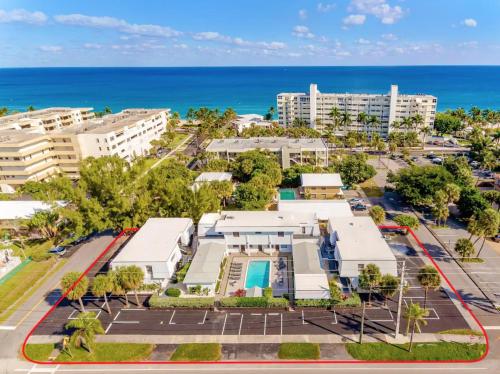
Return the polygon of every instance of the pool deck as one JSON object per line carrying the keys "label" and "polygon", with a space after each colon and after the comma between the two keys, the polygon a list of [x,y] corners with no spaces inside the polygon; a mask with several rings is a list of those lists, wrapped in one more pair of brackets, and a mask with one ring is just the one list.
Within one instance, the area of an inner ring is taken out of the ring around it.
{"label": "pool deck", "polygon": [[[228,296],[232,296],[236,290],[245,289],[246,274],[249,262],[254,261],[271,260],[270,273],[270,285],[273,289],[273,296],[279,296],[289,292],[289,285],[291,284],[293,277],[293,273],[291,270],[291,265],[292,259],[291,254],[287,253],[276,252],[270,255],[259,252],[260,253],[250,255],[242,254],[230,254],[226,263],[224,271],[224,274],[219,292],[215,297],[218,298]],[[231,263],[241,263],[241,275],[240,279],[236,280],[229,279]],[[275,265],[279,260],[279,258],[283,258],[288,266],[280,271]],[[280,274],[283,278],[283,282],[280,286],[278,279]]]}

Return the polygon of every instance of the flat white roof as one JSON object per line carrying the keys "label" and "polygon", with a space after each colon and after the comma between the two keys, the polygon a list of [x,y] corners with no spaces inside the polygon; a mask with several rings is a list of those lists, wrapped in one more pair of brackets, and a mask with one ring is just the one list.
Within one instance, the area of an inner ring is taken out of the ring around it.
{"label": "flat white roof", "polygon": [[301,185],[304,187],[314,187],[318,186],[323,187],[339,187],[343,186],[340,174],[336,173],[305,173],[301,175]]}
{"label": "flat white roof", "polygon": [[318,243],[306,242],[300,242],[298,243],[294,243],[292,251],[293,257],[294,275],[295,293],[296,297],[303,298],[327,298],[329,294],[329,285],[327,276],[325,270],[322,268],[321,263],[320,249]]}
{"label": "flat white roof", "polygon": [[207,285],[216,283],[220,272],[220,265],[225,255],[226,248],[224,244],[215,242],[211,242],[201,241],[185,277],[183,283],[188,284],[202,284]]}
{"label": "flat white roof", "polygon": [[[0,220],[6,220],[25,219],[29,218],[38,211],[46,211],[52,209],[52,205],[46,202],[40,201],[0,201]],[[60,200],[55,203],[60,206],[64,206],[66,204]]]}
{"label": "flat white roof", "polygon": [[254,137],[252,138],[235,138],[213,139],[206,148],[206,152],[218,152],[223,151],[242,152],[255,149],[268,149],[271,151],[278,151],[285,147],[287,147],[293,150],[314,150],[327,151],[327,146],[324,140],[320,138],[299,138],[299,139],[283,137]]}
{"label": "flat white roof", "polygon": [[205,182],[220,181],[224,181],[226,180],[231,181],[232,177],[232,173],[224,172],[202,172],[195,180],[195,182]]}
{"label": "flat white roof", "polygon": [[220,217],[217,221],[215,228],[216,232],[238,231],[245,228],[262,228],[262,231],[290,227],[298,227],[302,225],[312,225],[317,222],[316,215],[312,213],[302,212],[259,211],[223,211]]}
{"label": "flat white roof", "polygon": [[149,218],[146,222],[140,229],[129,241],[112,261],[112,263],[135,262],[160,262],[167,261],[171,254],[177,246],[180,235],[193,225],[193,221],[189,218]]}
{"label": "flat white roof", "polygon": [[331,218],[329,225],[329,229],[336,232],[336,243],[340,256],[342,260],[352,260],[375,261],[380,260],[384,261],[391,260],[396,261],[394,254],[384,239],[382,234],[374,222],[371,217],[361,217],[357,216],[348,218],[342,217]]}
{"label": "flat white roof", "polygon": [[300,212],[304,213],[315,214],[319,220],[327,220],[334,217],[352,217],[353,215],[349,203],[344,200],[320,200],[299,199],[295,200],[279,200],[278,205],[278,211],[283,212]]}

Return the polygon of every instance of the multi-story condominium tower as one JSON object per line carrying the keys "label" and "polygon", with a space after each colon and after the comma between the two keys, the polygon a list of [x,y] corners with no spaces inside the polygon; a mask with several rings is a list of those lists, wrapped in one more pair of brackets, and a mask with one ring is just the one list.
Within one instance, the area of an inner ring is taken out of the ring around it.
{"label": "multi-story condominium tower", "polygon": [[282,137],[258,137],[254,138],[237,138],[215,139],[207,146],[206,151],[214,155],[219,158],[231,161],[237,158],[239,154],[248,151],[258,149],[267,150],[276,155],[277,158],[283,168],[287,168],[295,164],[310,164],[320,166],[328,166],[328,148],[323,139],[311,139],[307,138],[301,139],[297,139]]}
{"label": "multi-story condominium tower", "polygon": [[[30,180],[40,181],[46,179],[55,174],[63,173],[72,178],[77,178],[79,174],[79,164],[82,159],[92,156],[97,157],[117,155],[130,163],[136,156],[146,155],[151,147],[150,142],[159,138],[166,129],[167,120],[169,113],[169,109],[128,109],[119,113],[105,116],[101,119],[83,120],[69,125],[61,126],[49,130],[45,126],[41,127],[13,128],[9,130],[0,130],[0,184],[21,185]],[[3,123],[13,124],[15,121],[8,121],[9,115]],[[93,118],[89,114],[86,118]]]}
{"label": "multi-story condominium tower", "polygon": [[[361,94],[321,93],[318,89],[316,84],[311,84],[309,93],[281,93],[277,95],[277,106],[280,126],[287,127],[292,126],[294,120],[299,119],[306,122],[310,127],[322,132],[335,123],[330,114],[333,108],[337,108],[339,115],[337,122],[340,126],[334,132],[341,135],[349,131],[365,131],[369,134],[377,132],[384,138],[395,128],[397,123],[401,123],[405,118],[413,117],[420,115],[423,123],[414,125],[422,127],[432,127],[434,123],[437,99],[433,96],[421,94],[409,95],[399,94],[397,85],[392,85],[388,94]],[[364,113],[368,116],[374,116],[378,123],[372,124],[360,120],[360,113]],[[347,125],[341,120],[347,116],[350,120]]]}

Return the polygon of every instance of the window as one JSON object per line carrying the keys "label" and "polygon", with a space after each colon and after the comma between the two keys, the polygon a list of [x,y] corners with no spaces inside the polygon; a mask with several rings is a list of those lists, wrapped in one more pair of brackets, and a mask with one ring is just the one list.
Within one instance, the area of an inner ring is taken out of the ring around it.
{"label": "window", "polygon": [[358,271],[361,272],[364,268],[364,264],[358,264]]}
{"label": "window", "polygon": [[240,237],[240,236],[239,232],[233,232],[233,237]]}
{"label": "window", "polygon": [[153,270],[151,265],[146,265],[146,274],[148,278],[152,279],[153,277]]}
{"label": "window", "polygon": [[278,237],[284,237],[284,232],[278,232]]}
{"label": "window", "polygon": [[305,227],[301,227],[302,234],[305,234],[306,232],[306,228]]}

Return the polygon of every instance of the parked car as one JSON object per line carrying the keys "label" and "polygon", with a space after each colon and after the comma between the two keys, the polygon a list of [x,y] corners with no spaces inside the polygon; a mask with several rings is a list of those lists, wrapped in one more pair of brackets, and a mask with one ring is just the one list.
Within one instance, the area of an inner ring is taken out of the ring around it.
{"label": "parked car", "polygon": [[442,164],[443,160],[441,158],[437,157],[433,158],[431,162],[434,164]]}
{"label": "parked car", "polygon": [[498,243],[499,241],[500,243],[500,234],[497,234],[493,239],[494,241]]}
{"label": "parked car", "polygon": [[357,211],[366,211],[367,209],[366,205],[358,203],[358,204],[352,206],[351,209]]}
{"label": "parked car", "polygon": [[480,165],[481,164],[477,161],[472,161],[470,164],[471,167],[474,168],[474,169],[479,167]]}
{"label": "parked car", "polygon": [[361,204],[365,201],[361,198],[351,198],[350,200],[349,198],[349,203],[352,204]]}
{"label": "parked car", "polygon": [[55,254],[61,256],[65,254],[66,252],[66,247],[64,246],[58,246],[51,248],[48,252],[52,254]]}

